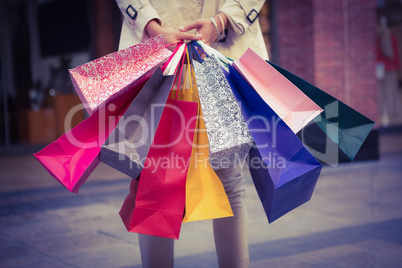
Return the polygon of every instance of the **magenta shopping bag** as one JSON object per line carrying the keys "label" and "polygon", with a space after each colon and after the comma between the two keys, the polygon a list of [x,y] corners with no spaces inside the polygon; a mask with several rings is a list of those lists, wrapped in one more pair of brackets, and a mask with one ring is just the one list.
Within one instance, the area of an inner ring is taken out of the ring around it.
{"label": "magenta shopping bag", "polygon": [[[86,180],[100,162],[99,157],[101,147],[115,127],[121,117],[128,107],[129,103],[126,102],[131,99],[118,98],[94,112],[90,117],[86,119],[56,140],[34,155],[50,174],[70,191],[77,193],[80,187]],[[143,84],[138,84],[136,88],[132,88],[129,93],[133,98],[142,88]]]}

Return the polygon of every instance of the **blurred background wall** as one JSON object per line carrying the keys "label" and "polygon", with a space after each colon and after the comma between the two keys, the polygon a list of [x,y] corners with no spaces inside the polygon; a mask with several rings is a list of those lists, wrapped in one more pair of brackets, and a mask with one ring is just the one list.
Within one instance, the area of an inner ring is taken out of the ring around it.
{"label": "blurred background wall", "polygon": [[[376,131],[385,127],[397,127],[402,125],[402,117],[400,109],[401,91],[401,54],[397,52],[402,49],[402,0],[267,0],[259,16],[270,56],[270,60],[298,75],[346,103],[376,122],[376,127],[370,140],[371,148],[378,146]],[[61,135],[66,131],[64,124],[66,115],[71,108],[80,102],[72,88],[67,69],[74,67],[117,50],[120,31],[121,15],[114,0],[1,0],[0,5],[0,88],[1,92],[0,107],[0,154],[4,155],[36,151]],[[392,53],[382,56],[387,38],[383,36],[390,36]],[[85,116],[84,112],[74,115],[72,126],[81,121]],[[393,69],[389,71],[390,60]],[[392,70],[393,81],[389,78]],[[392,93],[392,98],[385,97]]]}

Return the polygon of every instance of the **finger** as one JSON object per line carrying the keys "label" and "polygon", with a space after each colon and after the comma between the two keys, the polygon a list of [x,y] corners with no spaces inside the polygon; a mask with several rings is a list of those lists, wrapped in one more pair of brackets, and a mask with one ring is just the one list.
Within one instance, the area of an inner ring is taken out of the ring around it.
{"label": "finger", "polygon": [[199,20],[196,20],[186,25],[178,27],[181,32],[185,32],[189,31],[193,29],[197,29],[200,25]]}
{"label": "finger", "polygon": [[200,34],[193,34],[185,33],[181,33],[178,35],[178,39],[182,40],[186,40],[197,41],[202,39],[202,35]]}

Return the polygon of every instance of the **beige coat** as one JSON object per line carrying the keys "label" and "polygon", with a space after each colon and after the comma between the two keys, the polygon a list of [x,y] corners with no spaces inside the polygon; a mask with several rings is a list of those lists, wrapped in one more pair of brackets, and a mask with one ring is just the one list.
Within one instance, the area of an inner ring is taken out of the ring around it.
{"label": "beige coat", "polygon": [[[215,16],[219,11],[226,14],[232,27],[229,31],[225,42],[217,42],[212,46],[224,55],[233,59],[237,59],[250,47],[264,59],[268,59],[267,51],[261,31],[259,23],[257,18],[252,24],[246,17],[252,11],[252,15],[248,17],[253,20],[253,15],[257,14],[264,4],[264,0],[178,0],[116,0],[124,18],[120,40],[119,50],[138,43],[149,38],[144,33],[144,29],[147,23],[153,19],[159,19],[162,23],[162,27],[169,27],[177,30],[179,26],[185,25],[199,18],[209,18]],[[135,12],[137,12],[136,17],[133,19]],[[127,14],[127,8],[129,13],[132,17]]]}

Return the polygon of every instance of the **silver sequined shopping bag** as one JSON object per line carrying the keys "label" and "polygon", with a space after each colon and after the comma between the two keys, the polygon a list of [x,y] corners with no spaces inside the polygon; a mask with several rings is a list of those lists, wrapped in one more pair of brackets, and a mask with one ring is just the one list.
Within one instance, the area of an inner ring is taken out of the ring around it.
{"label": "silver sequined shopping bag", "polygon": [[202,111],[207,131],[210,151],[210,163],[214,169],[226,168],[233,165],[242,164],[253,144],[253,140],[241,112],[239,105],[236,100],[231,88],[215,56],[211,55],[201,63],[193,61],[194,70],[197,84]]}

